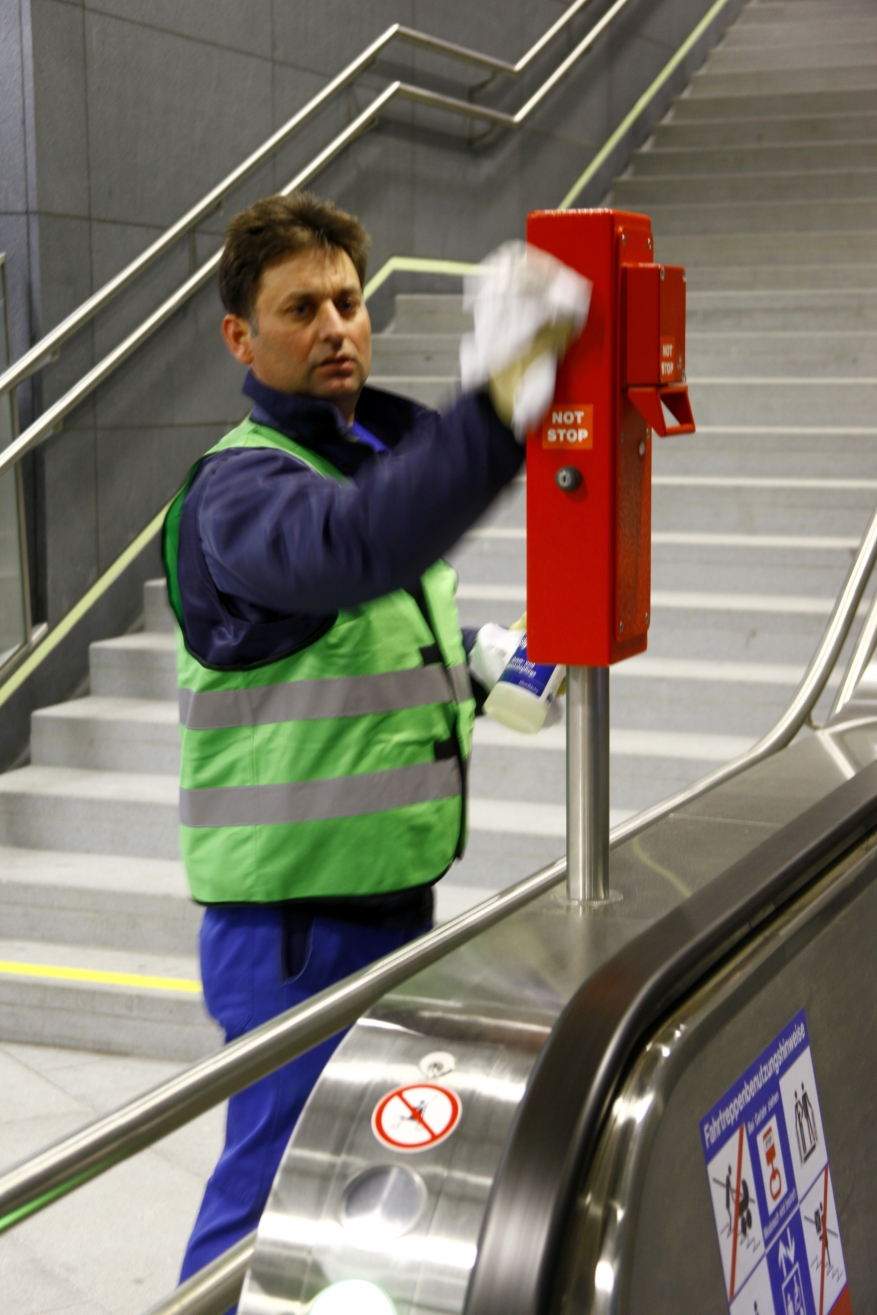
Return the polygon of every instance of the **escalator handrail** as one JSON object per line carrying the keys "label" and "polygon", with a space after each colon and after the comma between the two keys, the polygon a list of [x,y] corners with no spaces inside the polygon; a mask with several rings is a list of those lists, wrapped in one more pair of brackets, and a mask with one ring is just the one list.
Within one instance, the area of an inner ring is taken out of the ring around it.
{"label": "escalator handrail", "polygon": [[485,1213],[463,1315],[546,1315],[556,1307],[556,1284],[565,1224],[622,1076],[660,1019],[756,928],[877,827],[877,763],[872,763],[762,843],[759,847],[632,940],[581,987],[564,1010],[539,1055],[505,1143]]}
{"label": "escalator handrail", "polygon": [[481,68],[492,74],[514,78],[519,76],[591,0],[573,0],[566,10],[514,64],[396,23],[387,28],[284,124],[132,261],[26,352],[0,375],[0,395],[16,387],[55,358],[61,346],[177,242],[216,210],[230,193],[298,132],[320,110],[372,66],[386,47],[396,40]]}

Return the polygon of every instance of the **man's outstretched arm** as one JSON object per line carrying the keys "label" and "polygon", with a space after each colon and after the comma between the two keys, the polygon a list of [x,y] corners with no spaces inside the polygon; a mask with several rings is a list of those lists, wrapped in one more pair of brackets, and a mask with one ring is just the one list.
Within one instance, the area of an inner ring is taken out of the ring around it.
{"label": "man's outstretched arm", "polygon": [[316,474],[293,457],[273,449],[247,450],[213,461],[203,473],[204,486],[198,491],[198,527],[205,561],[217,589],[231,599],[281,615],[324,616],[401,588],[416,588],[420,575],[470,528],[517,473],[524,459],[523,448],[496,414],[485,392],[463,395],[446,414],[401,443],[391,454],[371,460],[345,485]]}

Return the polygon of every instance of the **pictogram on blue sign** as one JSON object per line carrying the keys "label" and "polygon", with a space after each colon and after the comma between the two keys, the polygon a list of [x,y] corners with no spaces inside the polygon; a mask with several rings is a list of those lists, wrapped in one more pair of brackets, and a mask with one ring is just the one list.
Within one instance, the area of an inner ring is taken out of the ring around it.
{"label": "pictogram on blue sign", "polygon": [[851,1315],[851,1306],[806,1021],[802,1010],[703,1118],[700,1127],[730,1314],[734,1315]]}

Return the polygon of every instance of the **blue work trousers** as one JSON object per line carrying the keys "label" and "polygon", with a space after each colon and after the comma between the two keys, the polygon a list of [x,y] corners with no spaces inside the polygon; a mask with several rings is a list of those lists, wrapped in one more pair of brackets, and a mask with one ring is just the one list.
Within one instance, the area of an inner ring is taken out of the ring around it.
{"label": "blue work trousers", "polygon": [[[231,1041],[430,929],[431,917],[420,925],[386,926],[296,913],[293,906],[214,906],[206,909],[200,935],[201,973],[206,1007]],[[181,1283],[258,1225],[275,1175],[295,1123],[317,1079],[342,1038],[342,1032],[229,1099],[225,1146],[208,1184],[182,1265]]]}

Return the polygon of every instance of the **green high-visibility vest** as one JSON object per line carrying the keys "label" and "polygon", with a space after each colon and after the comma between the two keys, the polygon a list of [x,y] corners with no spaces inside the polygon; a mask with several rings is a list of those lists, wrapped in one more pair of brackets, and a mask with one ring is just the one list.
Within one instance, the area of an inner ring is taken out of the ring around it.
{"label": "green high-visibility vest", "polygon": [[[435,880],[464,849],[466,828],[464,765],[470,753],[474,707],[455,601],[456,573],[444,562],[435,563],[420,580],[430,623],[413,597],[402,589],[341,613],[329,630],[300,652],[243,671],[205,666],[187,647],[177,572],[181,506],[200,461],[171,505],[165,524],[163,545],[170,601],[178,622],[177,649],[182,748],[181,785],[181,849],[192,893],[200,903],[272,902],[304,897],[359,896],[397,891]],[[247,420],[210,450],[269,447],[292,453],[324,476],[344,479],[328,461],[276,431]]]}

